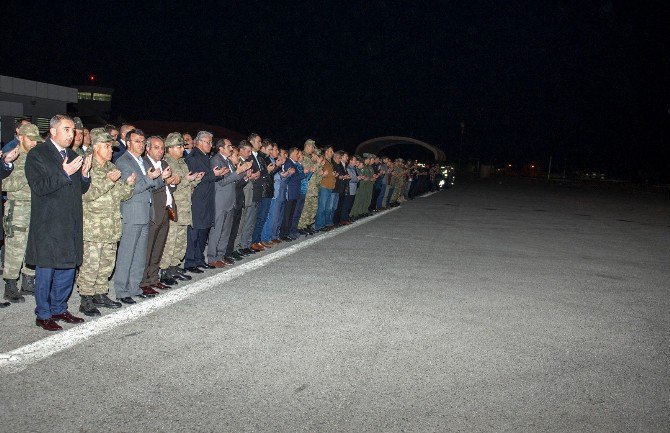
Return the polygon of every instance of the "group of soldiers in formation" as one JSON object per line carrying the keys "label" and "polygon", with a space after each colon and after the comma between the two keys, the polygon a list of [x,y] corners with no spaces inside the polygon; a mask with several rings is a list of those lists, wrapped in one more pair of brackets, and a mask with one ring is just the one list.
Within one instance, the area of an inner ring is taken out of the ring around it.
{"label": "group of soldiers in formation", "polygon": [[[277,144],[254,133],[236,145],[226,138],[214,139],[212,132],[200,131],[194,138],[188,133],[172,132],[165,137],[151,136],[130,124],[86,130],[80,119],[59,115],[52,119],[50,132],[59,134],[62,121],[74,124],[70,149],[81,155],[75,168],[62,146],[48,136],[45,142],[37,127],[26,120],[17,121],[15,139],[2,148],[2,190],[6,192],[3,223],[4,239],[3,275],[5,286],[3,307],[26,300],[24,295],[35,295],[37,324],[48,330],[62,329],[49,315],[74,324],[84,320],[67,313],[67,297],[64,307],[44,306],[54,295],[36,294],[35,266],[60,267],[32,262],[30,242],[38,243],[37,248],[59,248],[39,241],[41,234],[28,235],[34,230],[44,231],[31,218],[37,204],[49,190],[36,195],[35,162],[26,165],[37,146],[52,146],[63,154],[63,169],[68,179],[80,172],[83,180],[81,192],[82,236],[80,241],[81,261],[75,263],[70,291],[76,286],[81,297],[80,312],[88,316],[101,315],[99,308],[120,308],[124,304],[134,304],[137,298],[152,297],[209,269],[223,268],[282,243],[336,228],[400,203],[436,186],[437,166],[425,167],[419,164],[367,153],[355,155],[326,146],[319,149],[311,138],[302,147],[280,148]],[[110,277],[114,280],[115,301],[108,296]]]}

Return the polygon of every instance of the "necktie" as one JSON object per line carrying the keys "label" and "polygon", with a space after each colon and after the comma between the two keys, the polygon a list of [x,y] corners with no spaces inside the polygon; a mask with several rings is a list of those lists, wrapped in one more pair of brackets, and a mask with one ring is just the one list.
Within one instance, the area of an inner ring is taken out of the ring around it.
{"label": "necktie", "polygon": [[66,150],[62,149],[64,150],[60,150],[60,153],[64,161],[66,158]]}
{"label": "necktie", "polygon": [[141,158],[137,158],[138,164],[144,176],[145,174],[146,176],[146,171],[142,158],[140,157]]}

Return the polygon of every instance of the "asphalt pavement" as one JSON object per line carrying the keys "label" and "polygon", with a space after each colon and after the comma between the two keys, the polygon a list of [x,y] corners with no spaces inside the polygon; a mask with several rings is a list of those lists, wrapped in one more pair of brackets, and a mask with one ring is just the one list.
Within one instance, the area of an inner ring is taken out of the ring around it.
{"label": "asphalt pavement", "polygon": [[282,432],[605,431],[670,431],[670,201],[667,196],[633,191],[613,191],[507,178],[469,181],[341,230],[274,248],[226,271],[210,271],[200,279],[144,302],[145,309],[107,311],[78,334],[74,325],[54,336],[34,327],[33,301],[0,310],[0,432],[80,431],[85,432],[185,431],[196,432],[278,431]]}

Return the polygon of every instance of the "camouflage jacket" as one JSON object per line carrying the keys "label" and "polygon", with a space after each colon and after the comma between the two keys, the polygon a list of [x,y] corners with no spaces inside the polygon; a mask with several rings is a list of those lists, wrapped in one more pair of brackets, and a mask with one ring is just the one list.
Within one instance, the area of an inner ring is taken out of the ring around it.
{"label": "camouflage jacket", "polygon": [[404,172],[403,168],[398,166],[394,166],[391,179],[390,184],[393,187],[399,187],[403,185],[404,183]]}
{"label": "camouflage jacket", "polygon": [[369,165],[364,165],[360,170],[360,174],[368,178],[367,180],[364,180],[359,183],[359,186],[362,187],[366,188],[371,187],[372,184],[374,184],[374,180],[369,179],[374,175],[374,169]]}
{"label": "camouflage jacket", "polygon": [[90,172],[91,183],[87,192],[82,196],[83,206],[83,240],[91,242],[108,243],[116,242],[121,238],[122,228],[120,205],[121,201],[127,200],[132,197],[133,187],[127,184],[125,179],[121,178],[114,183],[106,177],[107,173],[117,169],[115,165],[108,161],[102,165],[93,157]]}
{"label": "camouflage jacket", "polygon": [[14,168],[10,175],[2,181],[2,190],[7,191],[7,204],[5,205],[4,212],[6,216],[12,213],[11,222],[12,226],[29,228],[31,208],[31,191],[25,173],[25,164],[27,155],[22,151],[20,157],[13,162]]}
{"label": "camouflage jacket", "polygon": [[317,197],[318,195],[319,189],[321,182],[323,176],[322,173],[323,166],[312,162],[312,166],[315,170],[310,178],[308,182],[307,188],[306,197]]}
{"label": "camouflage jacket", "polygon": [[171,170],[173,176],[176,174],[180,176],[180,183],[172,187],[170,187],[173,195],[173,200],[175,204],[177,213],[177,220],[175,224],[187,226],[192,224],[191,205],[191,195],[195,187],[200,182],[196,180],[190,181],[187,178],[189,173],[189,169],[183,157],[177,160],[168,154],[163,158],[168,164]]}

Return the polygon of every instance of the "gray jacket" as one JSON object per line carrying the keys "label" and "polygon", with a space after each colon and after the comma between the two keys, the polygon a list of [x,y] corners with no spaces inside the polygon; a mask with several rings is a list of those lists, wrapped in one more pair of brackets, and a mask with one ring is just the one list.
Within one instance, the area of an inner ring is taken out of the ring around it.
{"label": "gray jacket", "polygon": [[[134,172],[136,175],[136,180],[133,192],[133,196],[129,199],[121,203],[121,210],[123,223],[134,224],[148,224],[151,216],[151,204],[152,194],[154,190],[166,186],[163,180],[160,176],[153,180],[143,173],[137,161],[130,152],[125,152],[116,160],[116,166],[121,172],[121,179],[125,180],[129,176]],[[145,172],[153,167],[145,165]]]}
{"label": "gray jacket", "polygon": [[243,177],[235,172],[236,168],[234,164],[230,161],[226,162],[223,156],[219,152],[210,159],[210,166],[213,168],[219,167],[228,168],[232,171],[223,176],[223,178],[215,182],[215,211],[217,215],[220,212],[227,212],[234,208],[236,197],[235,182]]}

